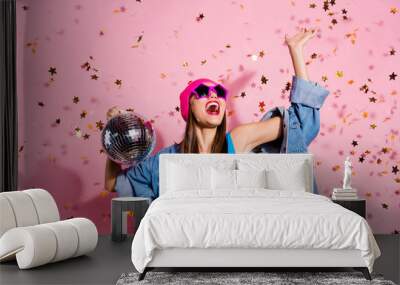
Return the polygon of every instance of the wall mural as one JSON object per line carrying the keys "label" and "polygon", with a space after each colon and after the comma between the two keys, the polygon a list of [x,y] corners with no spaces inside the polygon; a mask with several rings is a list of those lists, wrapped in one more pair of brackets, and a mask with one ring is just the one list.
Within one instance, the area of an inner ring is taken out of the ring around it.
{"label": "wall mural", "polygon": [[17,4],[17,49],[19,121],[19,189],[39,187],[47,189],[56,199],[62,218],[84,216],[93,220],[101,233],[110,233],[110,199],[116,195],[106,192],[103,187],[106,156],[101,148],[100,134],[106,122],[106,111],[113,106],[132,110],[151,120],[157,135],[157,143],[153,154],[163,148],[181,140],[186,125],[179,112],[179,93],[191,79],[207,77],[226,84],[232,94],[227,106],[228,130],[240,124],[259,120],[271,107],[289,105],[288,97],[294,72],[287,46],[283,45],[285,33],[291,35],[304,27],[316,27],[317,33],[304,50],[310,80],[320,83],[331,92],[321,110],[321,127],[319,135],[309,149],[315,156],[315,170],[320,193],[329,197],[333,188],[342,186],[344,158],[350,155],[353,166],[352,186],[357,188],[360,196],[367,199],[367,219],[375,233],[398,233],[400,229],[400,150],[399,131],[400,113],[398,107],[400,87],[400,38],[396,27],[400,26],[399,1],[208,1],[92,0],[69,1],[37,0],[33,1],[19,0]]}

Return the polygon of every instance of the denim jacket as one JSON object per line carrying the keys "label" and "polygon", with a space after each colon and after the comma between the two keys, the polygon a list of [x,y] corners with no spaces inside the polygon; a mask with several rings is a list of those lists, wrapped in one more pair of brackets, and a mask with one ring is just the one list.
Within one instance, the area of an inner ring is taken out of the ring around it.
{"label": "denim jacket", "polygon": [[[330,92],[316,82],[305,80],[294,75],[292,76],[292,85],[290,93],[290,100],[291,104],[289,108],[279,107],[275,107],[263,115],[261,121],[277,116],[281,116],[283,120],[283,135],[278,139],[274,141],[262,144],[251,151],[253,153],[307,153],[309,145],[319,132],[320,126],[320,109]],[[159,155],[162,153],[179,153],[179,147],[176,143],[160,150],[157,154],[150,156],[137,164],[123,171],[117,176],[115,189],[120,197],[125,196],[133,196],[146,197],[154,199],[158,197],[159,193]],[[313,193],[318,193],[316,182],[314,178],[314,186]]]}

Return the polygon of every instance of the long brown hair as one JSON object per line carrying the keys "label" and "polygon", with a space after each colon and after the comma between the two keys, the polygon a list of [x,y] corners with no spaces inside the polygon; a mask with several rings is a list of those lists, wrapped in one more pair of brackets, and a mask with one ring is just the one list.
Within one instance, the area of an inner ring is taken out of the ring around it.
{"label": "long brown hair", "polygon": [[[179,148],[181,153],[199,153],[197,138],[195,132],[195,128],[196,120],[191,110],[191,107],[189,103],[189,112],[188,121],[187,121],[183,140],[179,144]],[[211,153],[227,153],[226,130],[226,111],[223,117],[221,124],[217,128],[213,143],[211,149]]]}

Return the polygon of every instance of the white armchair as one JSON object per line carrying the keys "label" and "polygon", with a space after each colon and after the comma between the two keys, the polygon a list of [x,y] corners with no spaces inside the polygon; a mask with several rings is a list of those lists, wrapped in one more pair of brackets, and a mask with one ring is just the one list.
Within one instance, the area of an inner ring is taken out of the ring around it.
{"label": "white armchair", "polygon": [[20,269],[26,269],[83,255],[95,249],[98,239],[98,234],[97,229],[93,222],[85,218],[74,218],[61,221],[56,203],[50,193],[42,189],[28,189],[30,190],[6,192],[0,193],[0,262],[16,258],[18,265]]}

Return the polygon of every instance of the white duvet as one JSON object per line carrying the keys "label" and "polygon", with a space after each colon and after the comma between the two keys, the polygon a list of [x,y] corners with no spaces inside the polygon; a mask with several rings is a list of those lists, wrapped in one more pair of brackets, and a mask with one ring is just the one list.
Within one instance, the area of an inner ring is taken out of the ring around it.
{"label": "white duvet", "polygon": [[194,191],[186,191],[167,193],[157,199],[151,204],[136,233],[132,245],[132,261],[136,269],[141,273],[152,259],[154,250],[168,248],[301,248],[330,249],[359,249],[367,267],[372,272],[374,260],[380,256],[380,252],[369,226],[364,218],[334,203],[327,197],[306,192],[269,190],[263,189],[241,189],[240,191],[226,192],[220,190],[216,193],[210,193]]}

